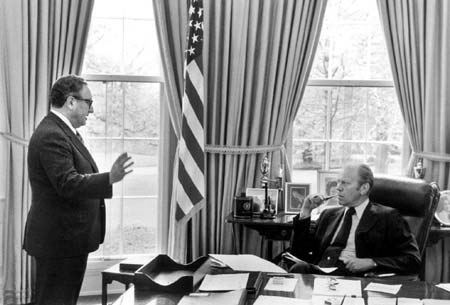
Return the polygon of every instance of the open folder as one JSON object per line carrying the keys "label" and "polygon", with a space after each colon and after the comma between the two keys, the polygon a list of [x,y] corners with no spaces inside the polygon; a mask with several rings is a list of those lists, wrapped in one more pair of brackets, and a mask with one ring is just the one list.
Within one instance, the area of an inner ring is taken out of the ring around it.
{"label": "open folder", "polygon": [[324,268],[317,265],[308,263],[300,259],[288,252],[286,252],[282,254],[282,256],[283,258],[291,261],[295,263],[304,263],[312,265],[315,269],[319,270],[325,273],[330,273],[336,270],[338,268],[336,267],[332,267]]}

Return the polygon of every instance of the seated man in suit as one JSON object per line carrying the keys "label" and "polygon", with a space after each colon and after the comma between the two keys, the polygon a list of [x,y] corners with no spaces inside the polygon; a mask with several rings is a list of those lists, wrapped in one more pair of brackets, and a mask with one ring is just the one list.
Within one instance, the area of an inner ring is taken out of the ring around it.
{"label": "seated man in suit", "polygon": [[291,253],[304,261],[297,263],[291,267],[290,272],[301,273],[323,273],[315,265],[322,267],[338,267],[331,274],[335,275],[362,276],[366,273],[373,272],[404,274],[417,274],[421,266],[421,259],[417,243],[409,228],[408,224],[396,210],[370,201],[369,196],[374,180],[372,171],[367,165],[362,164],[358,165],[349,165],[345,167],[338,182],[337,188],[339,207],[324,210],[315,224],[310,221],[311,210],[320,205],[321,201],[310,195],[306,198],[300,213],[293,219],[294,233]]}

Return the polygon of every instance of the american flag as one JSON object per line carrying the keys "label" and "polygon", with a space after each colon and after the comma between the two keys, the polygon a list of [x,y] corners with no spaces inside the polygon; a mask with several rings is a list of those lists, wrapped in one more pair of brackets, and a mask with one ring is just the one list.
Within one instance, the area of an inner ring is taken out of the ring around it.
{"label": "american flag", "polygon": [[205,199],[205,181],[204,128],[204,96],[202,56],[203,38],[203,0],[192,0],[189,9],[188,39],[186,53],[185,80],[185,86],[182,104],[182,118],[181,137],[179,141],[178,178],[176,189],[176,221],[187,221],[196,212],[203,207]]}

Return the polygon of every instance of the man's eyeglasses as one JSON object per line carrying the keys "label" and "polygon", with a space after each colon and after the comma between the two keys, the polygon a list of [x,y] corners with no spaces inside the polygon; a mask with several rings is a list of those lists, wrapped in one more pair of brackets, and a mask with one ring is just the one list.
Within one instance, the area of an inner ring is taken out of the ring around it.
{"label": "man's eyeglasses", "polygon": [[92,107],[93,101],[92,99],[87,99],[81,98],[74,96],[73,96],[75,99],[86,102],[90,109],[91,105]]}

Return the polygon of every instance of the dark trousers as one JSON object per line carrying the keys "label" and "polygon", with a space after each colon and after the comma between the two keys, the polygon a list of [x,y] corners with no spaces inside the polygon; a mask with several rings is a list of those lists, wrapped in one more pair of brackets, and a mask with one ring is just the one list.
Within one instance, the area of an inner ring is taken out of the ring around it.
{"label": "dark trousers", "polygon": [[86,268],[88,255],[87,253],[86,255],[64,258],[43,258],[35,257],[36,263],[36,300],[35,305],[76,305]]}

